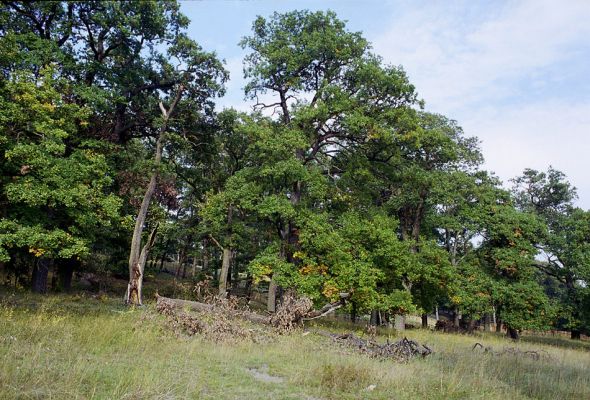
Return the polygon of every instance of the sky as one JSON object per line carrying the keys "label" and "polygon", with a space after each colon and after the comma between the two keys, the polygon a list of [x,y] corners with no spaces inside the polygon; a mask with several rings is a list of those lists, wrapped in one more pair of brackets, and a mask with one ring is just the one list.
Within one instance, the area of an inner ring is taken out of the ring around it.
{"label": "sky", "polygon": [[242,58],[248,53],[237,45],[241,38],[250,34],[252,22],[259,15],[267,17],[273,13],[299,9],[335,11],[351,31],[360,31],[372,44],[374,52],[382,57],[386,63],[403,67],[426,105],[426,110],[443,114],[458,121],[467,135],[479,137],[485,160],[484,168],[496,173],[508,188],[510,179],[521,174],[526,167],[545,171],[550,165],[566,174],[570,182],[577,187],[579,198],[577,205],[590,210],[590,0],[456,1],[356,0],[202,0],[181,2],[181,9],[191,20],[188,34],[207,50],[214,51],[224,60],[230,75],[226,96],[218,101],[219,106],[248,110],[251,103],[243,100]]}

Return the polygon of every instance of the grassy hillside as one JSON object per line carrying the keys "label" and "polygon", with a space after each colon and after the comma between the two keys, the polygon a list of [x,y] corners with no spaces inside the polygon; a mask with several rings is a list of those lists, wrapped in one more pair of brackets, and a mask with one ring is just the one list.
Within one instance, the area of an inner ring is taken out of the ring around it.
{"label": "grassy hillside", "polygon": [[2,292],[1,296],[0,317],[0,398],[13,399],[49,398],[54,399],[167,399],[188,398],[211,399],[481,399],[590,399],[590,343],[548,338],[525,338],[515,346],[522,350],[535,349],[546,355],[540,360],[511,355],[493,356],[470,351],[473,344],[479,342],[498,350],[515,344],[496,336],[469,336],[433,333],[417,330],[407,331],[407,336],[431,346],[436,352],[433,356],[403,364],[372,359],[335,346],[327,339],[314,334],[303,335],[301,331],[285,336],[272,335],[264,344],[245,341],[233,343],[218,343],[199,337],[177,336],[166,324],[165,319],[154,311],[153,304],[137,310],[123,307],[118,299],[107,297],[98,298],[78,295],[36,297],[28,294]]}

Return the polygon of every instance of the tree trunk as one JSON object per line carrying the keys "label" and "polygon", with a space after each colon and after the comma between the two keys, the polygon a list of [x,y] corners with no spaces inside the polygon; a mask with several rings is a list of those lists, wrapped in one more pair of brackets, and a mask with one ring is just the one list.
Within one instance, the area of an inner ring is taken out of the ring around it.
{"label": "tree trunk", "polygon": [[50,267],[50,260],[44,258],[40,258],[35,265],[33,269],[31,286],[33,292],[43,294],[47,292],[47,286],[48,274]]}
{"label": "tree trunk", "polygon": [[487,314],[484,314],[484,331],[487,332],[491,332],[491,317],[489,313],[485,313]]}
{"label": "tree trunk", "polygon": [[229,248],[224,248],[223,250],[222,265],[219,280],[219,296],[225,296],[227,291],[227,283],[228,275],[230,271],[232,250]]}
{"label": "tree trunk", "polygon": [[209,266],[209,255],[207,245],[208,247],[208,240],[204,238],[203,242],[202,261],[202,269],[204,272],[208,272]]}
{"label": "tree trunk", "polygon": [[406,327],[405,318],[405,316],[400,314],[396,314],[394,317],[394,329],[397,331],[405,331]]}
{"label": "tree trunk", "polygon": [[275,313],[276,309],[276,300],[277,286],[275,278],[275,276],[273,275],[270,282],[269,287],[267,302],[267,311]]}
{"label": "tree trunk", "polygon": [[357,306],[356,302],[351,302],[351,309],[350,318],[352,323],[355,324],[357,319]]}
{"label": "tree trunk", "polygon": [[423,313],[421,316],[421,320],[422,328],[424,329],[428,329],[428,317],[427,313]]}
{"label": "tree trunk", "polygon": [[[141,290],[145,265],[145,261],[148,252],[153,243],[148,247],[144,246],[140,253],[142,235],[151,199],[155,191],[157,179],[159,173],[158,169],[161,163],[164,138],[169,120],[184,90],[184,86],[180,85],[173,101],[168,110],[165,110],[163,103],[159,103],[163,116],[163,120],[156,143],[156,148],[154,158],[154,169],[152,173],[139,210],[134,228],[130,250],[129,263],[129,282],[125,300],[127,304],[134,304],[141,305]],[[143,261],[141,260],[144,249],[146,252]],[[137,296],[133,297],[134,293]]]}
{"label": "tree trunk", "polygon": [[71,258],[67,260],[60,264],[59,269],[59,276],[58,287],[60,291],[70,292],[73,274],[75,267],[78,263],[77,259]]}
{"label": "tree trunk", "polygon": [[195,278],[196,274],[197,264],[197,259],[196,255],[193,255],[192,269],[191,273],[191,277],[194,278]]}
{"label": "tree trunk", "polygon": [[228,228],[228,233],[226,237],[226,241],[225,246],[223,246],[213,238],[212,238],[222,251],[222,265],[220,273],[219,282],[219,296],[226,296],[227,289],[228,277],[231,281],[231,277],[228,276],[231,270],[232,251],[231,247],[232,237],[232,229],[233,211],[233,207],[229,203],[226,220]]}
{"label": "tree trunk", "polygon": [[499,319],[497,319],[496,326],[496,332],[499,333],[502,331],[502,321]]}
{"label": "tree trunk", "polygon": [[459,310],[456,306],[453,312],[453,324],[455,328],[459,328],[460,326],[460,315]]}
{"label": "tree trunk", "polygon": [[380,316],[378,311],[376,310],[372,310],[371,312],[370,321],[370,325],[375,326],[379,326],[381,321],[380,320]]}
{"label": "tree trunk", "polygon": [[438,304],[435,309],[435,317],[436,321],[439,321],[439,311]]}
{"label": "tree trunk", "polygon": [[581,340],[581,331],[577,330],[572,330],[571,332],[571,336],[570,336],[572,340]]}
{"label": "tree trunk", "polygon": [[142,250],[136,265],[133,269],[131,278],[128,284],[125,300],[126,304],[142,305],[142,292],[144,268],[148,253],[154,244],[158,227],[157,224],[150,234],[147,241]]}
{"label": "tree trunk", "polygon": [[508,326],[507,329],[507,334],[511,339],[515,340],[519,340],[519,335],[518,330]]}

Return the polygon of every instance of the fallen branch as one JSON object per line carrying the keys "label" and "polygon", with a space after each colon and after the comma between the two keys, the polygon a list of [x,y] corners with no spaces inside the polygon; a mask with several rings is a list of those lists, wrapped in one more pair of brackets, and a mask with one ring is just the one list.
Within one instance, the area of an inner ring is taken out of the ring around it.
{"label": "fallen branch", "polygon": [[501,351],[494,351],[491,346],[484,346],[478,342],[472,346],[472,352],[479,348],[482,349],[484,354],[490,354],[494,356],[510,355],[517,356],[524,356],[532,358],[534,360],[538,360],[542,357],[550,359],[552,357],[546,351],[542,350],[529,350],[523,351],[517,348],[513,347],[506,347]]}
{"label": "fallen branch", "polygon": [[[218,307],[214,304],[203,303],[199,302],[179,299],[174,299],[156,295],[157,299],[157,307],[160,307],[164,305],[168,306],[172,308],[193,310],[195,311],[213,313],[218,311]],[[232,316],[244,319],[259,324],[270,324],[270,317],[261,315],[256,313],[244,310],[232,310]]]}
{"label": "fallen branch", "polygon": [[371,357],[393,359],[402,362],[406,362],[417,356],[425,357],[433,353],[432,349],[425,345],[420,344],[416,341],[404,338],[392,343],[388,342],[384,344],[380,344],[372,340],[365,340],[358,337],[351,333],[339,334],[335,334],[324,331],[314,331],[314,333],[331,338],[334,341],[342,345],[353,348]]}
{"label": "fallen branch", "polygon": [[[307,298],[298,298],[288,292],[284,297],[275,314],[270,316],[258,314],[250,311],[236,308],[230,309],[224,306],[222,311],[232,317],[239,318],[258,324],[270,325],[280,332],[287,332],[293,330],[294,328],[302,326],[303,322],[323,317],[335,311],[344,305],[344,299],[349,295],[345,293],[340,296],[340,301],[328,304],[318,310],[313,310],[313,304],[311,300]],[[166,308],[185,309],[199,312],[214,313],[221,311],[218,305],[210,303],[206,303],[179,299],[174,299],[156,295],[157,299],[157,308],[165,307]]]}

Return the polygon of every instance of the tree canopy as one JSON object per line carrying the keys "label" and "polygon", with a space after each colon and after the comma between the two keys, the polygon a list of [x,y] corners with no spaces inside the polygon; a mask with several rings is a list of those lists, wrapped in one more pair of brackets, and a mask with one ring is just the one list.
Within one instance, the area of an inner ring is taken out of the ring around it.
{"label": "tree canopy", "polygon": [[563,173],[551,167],[544,173],[527,168],[508,192],[494,174],[484,170],[478,139],[465,134],[457,121],[429,111],[402,67],[385,63],[360,32],[354,32],[333,12],[292,11],[255,19],[250,33],[238,43],[248,52],[244,59],[245,95],[252,112],[216,108],[215,99],[223,95],[228,74],[214,50],[205,50],[185,32],[189,22],[176,1],[3,2],[0,9],[0,262],[17,283],[45,293],[49,274],[60,276],[59,289],[68,290],[73,270],[129,276],[126,301],[142,304],[141,285],[144,274],[168,269],[177,279],[197,286],[213,280],[222,295],[240,289],[267,291],[267,309],[272,312],[287,290],[306,296],[319,304],[345,298],[351,317],[371,313],[382,321],[412,313],[428,314],[438,307],[470,322],[497,317],[512,331],[557,327],[571,330],[573,336],[589,332],[590,212],[575,206],[576,192]]}

